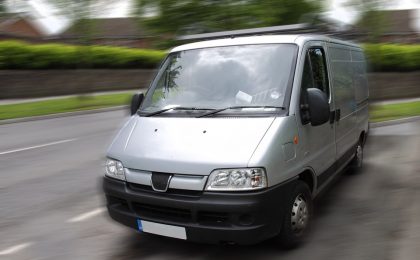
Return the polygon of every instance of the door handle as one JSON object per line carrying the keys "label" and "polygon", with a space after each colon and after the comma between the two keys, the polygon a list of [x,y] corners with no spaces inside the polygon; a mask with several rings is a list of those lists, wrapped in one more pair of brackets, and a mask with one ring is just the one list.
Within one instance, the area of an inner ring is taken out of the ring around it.
{"label": "door handle", "polygon": [[336,111],[330,111],[330,121],[329,119],[330,124],[333,124],[336,119],[335,116],[336,118]]}
{"label": "door handle", "polygon": [[341,115],[341,111],[342,110],[339,109],[335,110],[335,120],[338,122],[340,119]]}

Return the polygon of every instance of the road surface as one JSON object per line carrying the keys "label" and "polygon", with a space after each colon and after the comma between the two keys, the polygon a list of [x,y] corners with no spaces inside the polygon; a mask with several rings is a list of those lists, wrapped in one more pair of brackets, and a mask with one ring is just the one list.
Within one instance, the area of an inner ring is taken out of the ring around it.
{"label": "road surface", "polygon": [[21,123],[0,125],[0,259],[240,259],[317,259],[418,259],[420,240],[420,121],[372,129],[365,149],[365,163],[363,171],[356,175],[343,174],[330,189],[316,201],[316,218],[307,243],[298,249],[290,251],[280,250],[272,240],[255,246],[224,246],[196,244],[168,238],[140,234],[109,219],[106,213],[100,185],[103,172],[103,159],[107,147],[127,116],[123,111],[110,112]]}

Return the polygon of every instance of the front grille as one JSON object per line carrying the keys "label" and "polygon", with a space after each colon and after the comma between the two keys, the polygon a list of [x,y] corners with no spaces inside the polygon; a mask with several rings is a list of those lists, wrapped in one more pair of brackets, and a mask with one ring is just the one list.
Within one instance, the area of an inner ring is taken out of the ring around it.
{"label": "front grille", "polygon": [[172,176],[172,174],[168,174],[164,173],[153,172],[152,175],[151,179],[153,187],[155,190],[166,192],[167,189],[169,185],[169,182]]}
{"label": "front grille", "polygon": [[192,215],[190,210],[186,209],[182,209],[169,207],[165,207],[156,205],[143,204],[137,203],[133,203],[133,208],[136,214],[141,217],[158,218],[163,220],[167,220],[187,222],[192,222]]}
{"label": "front grille", "polygon": [[[138,201],[129,200],[107,195],[107,204],[116,210],[134,213],[140,218],[152,221],[172,222],[185,223],[194,223],[209,226],[230,226],[232,220],[236,219],[236,214],[225,212],[207,211],[195,209],[194,207],[188,208],[179,208],[176,204],[168,206],[163,206],[155,204],[149,204]],[[189,199],[193,201],[199,199],[202,194],[202,191],[181,190],[173,189],[168,189],[167,192],[158,192],[153,190],[151,186],[131,183],[127,183],[129,189],[135,192],[147,193],[160,196],[164,199],[166,197],[183,196],[183,199]]]}
{"label": "front grille", "polygon": [[128,183],[128,186],[131,190],[139,192],[145,192],[157,194],[161,194],[165,195],[166,194],[178,196],[195,197],[199,197],[202,193],[202,191],[187,190],[175,189],[170,189],[170,188],[165,192],[158,192],[153,190],[151,186],[144,185],[132,183]]}
{"label": "front grille", "polygon": [[227,213],[219,212],[199,211],[197,215],[198,222],[204,224],[210,224],[214,223],[221,224],[227,224],[229,219],[229,215]]}
{"label": "front grille", "polygon": [[184,209],[154,205],[137,203],[133,203],[133,208],[136,214],[142,217],[150,218],[151,219],[168,220],[177,222],[192,223],[194,222],[207,225],[213,225],[218,226],[225,225],[229,225],[229,217],[228,213],[218,212],[202,211],[198,211],[195,218],[192,210]]}

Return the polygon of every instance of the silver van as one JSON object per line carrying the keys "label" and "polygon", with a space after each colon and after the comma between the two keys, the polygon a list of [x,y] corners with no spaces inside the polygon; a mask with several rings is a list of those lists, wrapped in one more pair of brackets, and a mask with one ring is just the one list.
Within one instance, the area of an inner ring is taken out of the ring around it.
{"label": "silver van", "polygon": [[253,244],[276,236],[286,247],[295,246],[303,240],[310,224],[313,210],[313,200],[342,169],[349,164],[356,170],[362,166],[363,148],[368,132],[368,90],[365,59],[362,49],[355,44],[318,35],[263,35],[261,36],[231,37],[186,44],[172,49],[161,65],[146,94],[134,94],[131,106],[131,117],[115,138],[107,152],[106,169],[103,185],[109,213],[112,219],[142,232],[206,243],[224,243]]}

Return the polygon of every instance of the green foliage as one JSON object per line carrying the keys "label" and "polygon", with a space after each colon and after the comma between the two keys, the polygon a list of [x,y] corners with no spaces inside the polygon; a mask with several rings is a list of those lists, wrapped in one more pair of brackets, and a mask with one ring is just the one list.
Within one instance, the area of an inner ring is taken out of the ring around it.
{"label": "green foliage", "polygon": [[386,44],[365,44],[364,47],[368,60],[373,71],[411,71],[420,70],[420,45],[408,45]]}
{"label": "green foliage", "polygon": [[380,38],[383,33],[388,29],[388,23],[387,25],[388,20],[386,16],[386,12],[382,11],[374,10],[369,10],[363,12],[360,19],[355,25],[360,28],[361,31],[367,33],[367,41],[374,43],[380,42]]}
{"label": "green foliage", "polygon": [[[152,30],[162,33],[172,33],[187,29],[204,32],[206,31],[225,30],[240,29],[254,27],[280,25],[285,24],[298,23],[304,14],[313,13],[320,11],[320,3],[316,1],[296,0],[249,0],[245,1],[241,0],[221,0],[211,1],[193,0],[189,1],[177,0],[136,0],[138,10],[137,14],[141,16],[145,17],[144,21]],[[147,16],[147,11],[151,9],[156,10],[158,14],[154,17]]]}
{"label": "green foliage", "polygon": [[128,105],[132,96],[132,93],[121,93],[117,94],[109,94],[89,96],[83,98],[77,97],[72,97],[55,99],[40,101],[14,104],[0,105],[0,120],[17,118],[61,113],[95,109],[123,105]]}
{"label": "green foliage", "polygon": [[117,47],[97,46],[76,46],[60,44],[42,44],[34,45],[22,42],[14,41],[0,41],[0,69],[61,69],[84,68],[154,68],[164,57],[166,53],[163,51]]}
{"label": "green foliage", "polygon": [[[0,41],[0,69],[52,69],[101,68],[114,68],[118,69],[129,68],[155,68],[167,53],[164,51],[104,46],[78,46],[59,44],[37,44],[35,45],[17,41]],[[420,70],[420,45],[375,44],[365,44],[364,47],[370,66],[373,71],[411,71]]]}
{"label": "green foliage", "polygon": [[400,103],[381,105],[372,105],[370,109],[370,122],[377,122],[409,117],[416,116],[420,116],[420,101],[413,101],[415,102]]}

